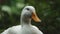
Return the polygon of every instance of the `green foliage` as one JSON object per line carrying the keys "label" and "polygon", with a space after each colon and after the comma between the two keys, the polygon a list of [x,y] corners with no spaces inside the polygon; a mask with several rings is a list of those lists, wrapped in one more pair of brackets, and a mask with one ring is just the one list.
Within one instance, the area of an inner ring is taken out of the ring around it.
{"label": "green foliage", "polygon": [[[37,25],[41,31],[45,34],[60,34],[60,0],[1,0],[0,5],[0,30],[2,33],[3,29],[5,29],[14,25],[16,25],[20,24],[20,19],[21,9],[26,5],[30,5],[34,6],[39,17],[41,18],[42,22],[40,23],[34,23],[32,20],[33,23],[31,24]],[[1,29],[2,29],[2,30],[1,31]]]}
{"label": "green foliage", "polygon": [[[16,25],[20,24],[20,16],[21,10],[24,6],[24,4],[22,0],[20,1],[21,0],[2,0],[4,1],[0,0],[3,2],[1,4],[0,2],[0,9],[1,7],[0,12],[0,32],[4,31],[3,30],[4,29],[5,29],[14,25]],[[4,2],[5,1],[5,4]],[[2,29],[2,30],[1,30],[1,29]]]}
{"label": "green foliage", "polygon": [[59,32],[60,28],[59,30],[60,26],[60,18],[59,20],[60,16],[59,10],[60,12],[59,8],[60,10],[60,1],[58,0],[26,0],[25,4],[26,3],[27,4],[28,2],[29,5],[33,5],[35,7],[38,14],[42,21],[40,24],[39,22],[40,26],[36,24],[40,29],[41,30],[46,34],[60,34],[60,30]]}

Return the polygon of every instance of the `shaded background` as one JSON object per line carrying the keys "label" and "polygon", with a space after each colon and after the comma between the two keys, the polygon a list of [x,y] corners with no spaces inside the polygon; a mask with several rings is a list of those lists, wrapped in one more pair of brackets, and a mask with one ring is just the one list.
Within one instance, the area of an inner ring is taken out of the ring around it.
{"label": "shaded background", "polygon": [[36,23],[33,21],[32,20],[33,23],[32,24],[37,26],[44,34],[60,34],[60,0],[0,0],[0,34],[2,32],[6,29],[13,26],[21,24],[20,23],[20,18],[21,10],[22,10],[24,6],[29,5],[31,5],[35,7],[36,9],[37,14],[42,21],[41,23]]}

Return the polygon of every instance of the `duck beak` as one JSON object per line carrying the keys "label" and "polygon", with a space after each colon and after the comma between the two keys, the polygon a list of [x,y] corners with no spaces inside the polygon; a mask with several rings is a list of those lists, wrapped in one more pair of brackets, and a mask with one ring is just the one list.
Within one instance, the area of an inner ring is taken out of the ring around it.
{"label": "duck beak", "polygon": [[32,15],[32,19],[36,22],[41,22],[41,21],[36,14],[36,12],[33,12]]}

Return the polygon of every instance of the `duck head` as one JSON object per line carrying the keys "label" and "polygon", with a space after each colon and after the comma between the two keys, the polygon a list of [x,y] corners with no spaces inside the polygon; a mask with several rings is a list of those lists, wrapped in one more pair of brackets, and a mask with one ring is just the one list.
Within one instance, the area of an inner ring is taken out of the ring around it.
{"label": "duck head", "polygon": [[24,22],[31,22],[31,18],[32,19],[36,22],[41,22],[41,21],[38,17],[35,11],[35,8],[32,6],[28,6],[24,7],[23,11],[22,9],[21,20]]}

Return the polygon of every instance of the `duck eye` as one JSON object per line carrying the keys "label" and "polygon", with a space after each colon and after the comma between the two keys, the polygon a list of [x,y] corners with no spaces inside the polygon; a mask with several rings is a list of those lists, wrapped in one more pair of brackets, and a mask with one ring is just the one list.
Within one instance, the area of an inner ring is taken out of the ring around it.
{"label": "duck eye", "polygon": [[25,8],[28,10],[29,10],[29,8]]}

